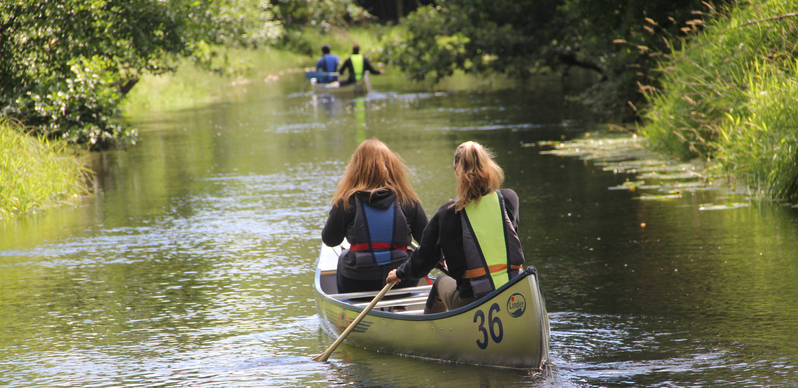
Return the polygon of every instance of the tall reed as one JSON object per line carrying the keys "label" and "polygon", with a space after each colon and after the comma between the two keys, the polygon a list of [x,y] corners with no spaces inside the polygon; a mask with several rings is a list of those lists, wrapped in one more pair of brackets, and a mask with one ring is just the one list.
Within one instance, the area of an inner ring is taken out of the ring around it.
{"label": "tall reed", "polygon": [[798,38],[798,0],[739,1],[729,13],[720,14],[689,44],[662,63],[663,80],[661,89],[650,93],[651,107],[645,116],[647,124],[639,129],[655,148],[675,151],[687,158],[698,157],[716,160],[721,172],[736,177],[738,181],[756,189],[759,193],[779,198],[798,199],[798,164],[795,159],[798,147]]}
{"label": "tall reed", "polygon": [[58,205],[89,193],[88,183],[89,171],[75,156],[67,152],[66,142],[51,142],[24,134],[19,124],[6,119],[0,119],[0,219],[7,219],[22,214]]}

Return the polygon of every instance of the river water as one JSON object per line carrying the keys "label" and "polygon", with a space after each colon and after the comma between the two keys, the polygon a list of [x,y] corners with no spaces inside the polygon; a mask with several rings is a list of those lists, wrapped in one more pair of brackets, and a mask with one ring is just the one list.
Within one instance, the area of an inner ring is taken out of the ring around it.
{"label": "river water", "polygon": [[[153,112],[127,118],[141,133],[139,146],[93,156],[96,195],[77,206],[66,206],[0,224],[0,385],[15,387],[328,387],[414,387],[795,386],[798,382],[798,270],[798,209],[790,204],[750,200],[719,189],[685,191],[656,198],[657,189],[617,190],[641,177],[592,161],[540,152],[551,148],[537,142],[581,138],[602,120],[567,102],[582,80],[551,78],[523,83],[454,78],[436,86],[407,83],[398,76],[373,77],[375,92],[364,98],[324,98],[302,91],[304,79],[298,73],[274,82],[256,82],[225,88],[219,102],[202,108],[172,112]],[[537,267],[551,322],[551,364],[542,373],[450,364],[378,353],[343,344],[327,364],[310,361],[334,340],[321,330],[311,283],[330,196],[350,154],[361,141],[376,136],[402,155],[416,174],[415,186],[429,215],[453,195],[452,152],[459,143],[473,139],[493,149],[507,176],[505,187],[516,189],[521,199],[520,233],[528,264]]]}

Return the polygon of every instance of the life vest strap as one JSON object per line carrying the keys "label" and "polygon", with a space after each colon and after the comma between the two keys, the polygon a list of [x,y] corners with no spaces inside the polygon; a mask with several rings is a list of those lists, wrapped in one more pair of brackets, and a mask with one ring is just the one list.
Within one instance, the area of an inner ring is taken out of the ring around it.
{"label": "life vest strap", "polygon": [[[475,278],[482,276],[487,274],[485,267],[470,270],[466,270],[462,278],[466,279]],[[498,264],[496,265],[492,265],[488,267],[491,273],[506,271],[509,267],[505,264]],[[520,265],[510,265],[510,269],[520,269],[523,267]]]}
{"label": "life vest strap", "polygon": [[374,242],[370,244],[372,248],[369,248],[369,243],[358,243],[350,245],[350,251],[365,251],[370,249],[381,250],[386,250],[391,249],[398,250],[407,251],[407,245],[391,245],[390,243],[378,242]]}

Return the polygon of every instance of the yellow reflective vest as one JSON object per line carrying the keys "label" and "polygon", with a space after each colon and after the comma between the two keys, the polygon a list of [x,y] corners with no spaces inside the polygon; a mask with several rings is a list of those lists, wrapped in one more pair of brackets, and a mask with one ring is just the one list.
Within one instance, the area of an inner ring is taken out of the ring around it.
{"label": "yellow reflective vest", "polygon": [[469,282],[475,297],[481,297],[498,288],[520,273],[524,259],[519,238],[506,213],[502,196],[497,190],[482,197],[478,203],[471,202],[460,212],[463,228],[463,241],[467,269],[462,279]]}

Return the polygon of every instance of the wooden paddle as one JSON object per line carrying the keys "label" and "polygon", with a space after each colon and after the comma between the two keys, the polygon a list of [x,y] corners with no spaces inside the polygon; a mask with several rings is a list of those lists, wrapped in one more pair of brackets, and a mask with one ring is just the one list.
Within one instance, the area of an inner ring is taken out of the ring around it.
{"label": "wooden paddle", "polygon": [[330,347],[323,353],[313,358],[314,361],[326,361],[333,352],[359,323],[387,293],[396,282],[391,282],[386,284],[383,288],[374,298],[369,305],[366,306],[363,310],[347,327]]}

